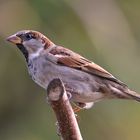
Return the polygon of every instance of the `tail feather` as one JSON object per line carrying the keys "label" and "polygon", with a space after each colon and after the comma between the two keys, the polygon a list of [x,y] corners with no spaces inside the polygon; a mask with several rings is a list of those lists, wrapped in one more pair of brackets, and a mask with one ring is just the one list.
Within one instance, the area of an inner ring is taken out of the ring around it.
{"label": "tail feather", "polygon": [[136,93],[135,91],[129,90],[124,92],[129,96],[127,97],[131,97],[128,99],[133,99],[139,102],[140,102],[140,94]]}
{"label": "tail feather", "polygon": [[115,97],[122,99],[130,99],[135,100],[139,102],[140,102],[140,94],[136,93],[136,92],[131,90],[126,86],[119,86],[115,87],[111,85],[110,88],[111,93],[113,93],[113,97],[117,98]]}

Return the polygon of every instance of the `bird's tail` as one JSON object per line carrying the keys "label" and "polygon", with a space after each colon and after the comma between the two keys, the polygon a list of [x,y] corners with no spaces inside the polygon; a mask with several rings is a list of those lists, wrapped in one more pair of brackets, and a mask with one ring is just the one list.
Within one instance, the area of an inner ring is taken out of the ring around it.
{"label": "bird's tail", "polygon": [[135,92],[136,91],[133,91],[129,89],[126,91],[125,90],[125,94],[127,94],[128,99],[133,99],[139,102],[140,102],[140,94]]}
{"label": "bird's tail", "polygon": [[131,90],[126,86],[117,86],[119,87],[110,86],[111,92],[112,93],[114,94],[112,95],[116,98],[125,99],[130,99],[135,100],[140,102],[140,94],[139,94],[136,92]]}

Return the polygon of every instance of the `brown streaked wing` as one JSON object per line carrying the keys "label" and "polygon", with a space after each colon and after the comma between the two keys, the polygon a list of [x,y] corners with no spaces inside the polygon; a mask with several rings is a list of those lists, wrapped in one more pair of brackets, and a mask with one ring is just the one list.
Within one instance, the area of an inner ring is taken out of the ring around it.
{"label": "brown streaked wing", "polygon": [[[84,71],[91,74],[113,81],[121,85],[125,85],[125,84],[117,79],[111,74],[107,71],[98,65],[87,59],[83,57],[76,53],[75,53],[68,49],[61,47],[57,48],[56,48],[54,56],[58,58],[58,64],[64,65],[70,67],[80,70]],[[63,49],[64,52],[63,52],[59,51]],[[65,54],[64,56],[64,53],[65,51]]]}

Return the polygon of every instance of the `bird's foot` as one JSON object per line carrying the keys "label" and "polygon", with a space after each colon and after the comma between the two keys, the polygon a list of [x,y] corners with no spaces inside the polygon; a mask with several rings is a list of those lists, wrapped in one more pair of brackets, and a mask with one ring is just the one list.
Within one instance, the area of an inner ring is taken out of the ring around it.
{"label": "bird's foot", "polygon": [[75,102],[74,105],[77,106],[73,109],[75,113],[76,113],[82,110],[83,109],[88,109],[92,107],[94,103],[94,102],[85,103]]}

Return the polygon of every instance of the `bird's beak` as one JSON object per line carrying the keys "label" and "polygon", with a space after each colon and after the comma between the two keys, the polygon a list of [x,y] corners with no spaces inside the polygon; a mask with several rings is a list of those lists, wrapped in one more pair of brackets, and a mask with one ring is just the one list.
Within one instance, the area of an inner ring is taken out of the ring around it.
{"label": "bird's beak", "polygon": [[15,35],[10,35],[12,36],[9,36],[6,40],[12,43],[17,44],[21,44],[22,42],[21,38]]}

